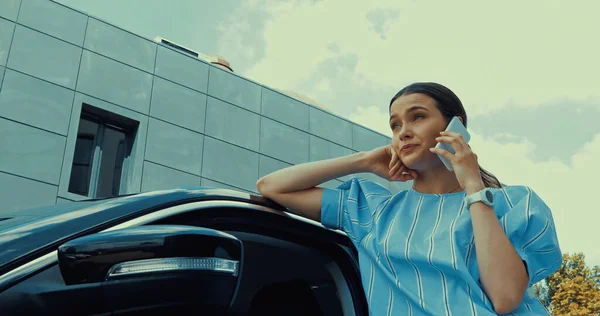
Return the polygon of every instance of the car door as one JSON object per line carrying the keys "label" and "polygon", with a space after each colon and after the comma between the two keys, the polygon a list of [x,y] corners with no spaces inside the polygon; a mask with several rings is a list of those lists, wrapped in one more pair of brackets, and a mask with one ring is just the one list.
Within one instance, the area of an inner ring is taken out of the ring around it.
{"label": "car door", "polygon": [[213,201],[208,208],[176,214],[147,223],[146,225],[187,225],[211,228],[234,235],[244,243],[244,269],[238,295],[231,309],[232,313],[261,315],[268,314],[303,315],[369,315],[359,273],[356,250],[345,234],[325,229],[318,223],[287,213],[276,211],[266,207],[240,202]]}
{"label": "car door", "polygon": [[[134,227],[160,227],[181,226],[206,228],[235,236],[243,245],[243,264],[238,287],[226,312],[230,315],[267,315],[271,314],[302,315],[369,315],[360,279],[356,252],[348,238],[344,234],[325,229],[319,224],[257,204],[240,201],[210,200],[182,204],[157,210],[107,229],[107,231],[117,231]],[[113,281],[110,288],[104,283],[66,285],[60,266],[56,264],[44,265],[44,269],[0,294],[0,304],[6,312],[19,310],[24,307],[31,307],[33,311],[48,310],[66,314],[73,312],[80,314],[129,313],[126,308],[117,309],[106,300],[117,298],[124,302],[131,293],[123,290],[123,286]],[[200,278],[198,284],[189,286],[199,289],[205,286]],[[145,283],[144,289],[152,288],[152,283]],[[160,289],[153,290],[152,295],[160,295]],[[129,312],[138,313],[139,309],[132,308]],[[146,278],[148,282],[153,282],[154,278]]]}

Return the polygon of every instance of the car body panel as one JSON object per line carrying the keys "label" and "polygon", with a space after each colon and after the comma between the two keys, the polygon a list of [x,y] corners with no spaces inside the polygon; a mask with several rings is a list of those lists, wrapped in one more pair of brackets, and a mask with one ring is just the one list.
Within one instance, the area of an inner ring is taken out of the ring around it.
{"label": "car body panel", "polygon": [[45,251],[69,240],[92,232],[96,232],[109,227],[116,223],[148,213],[157,209],[195,201],[210,200],[222,200],[241,201],[265,206],[282,211],[282,207],[262,197],[230,190],[201,187],[194,187],[150,192],[102,200],[96,200],[53,205],[46,207],[6,214],[2,216],[11,218],[0,222],[5,222],[0,233],[0,275],[4,274],[33,256],[37,257]]}
{"label": "car body panel", "polygon": [[290,213],[283,207],[266,198],[236,191],[204,187],[157,191],[101,200],[91,200],[57,205],[5,214],[5,219],[0,222],[0,300],[14,302],[16,296],[24,304],[28,300],[51,296],[68,302],[75,294],[88,295],[79,291],[83,285],[65,285],[62,279],[49,286],[44,273],[51,270],[54,279],[61,277],[56,275],[58,262],[57,249],[72,240],[102,232],[107,232],[125,228],[149,225],[181,225],[193,227],[203,227],[220,231],[247,232],[284,239],[289,242],[297,242],[326,254],[338,264],[348,285],[347,291],[351,300],[344,306],[357,315],[368,315],[368,309],[358,270],[358,255],[352,241],[342,231],[326,229],[322,224]]}

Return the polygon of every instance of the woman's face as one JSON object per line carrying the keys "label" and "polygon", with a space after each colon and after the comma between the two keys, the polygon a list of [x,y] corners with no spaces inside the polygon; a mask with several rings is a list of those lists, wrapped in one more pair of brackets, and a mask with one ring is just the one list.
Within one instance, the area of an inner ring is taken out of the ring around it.
{"label": "woman's face", "polygon": [[435,147],[437,143],[436,139],[448,124],[436,105],[435,100],[425,94],[415,93],[399,97],[392,104],[390,108],[390,127],[393,133],[392,141],[392,145],[399,155],[401,160],[404,165],[411,169],[419,171],[428,169],[440,166],[442,163],[437,155],[429,151],[429,149]]}

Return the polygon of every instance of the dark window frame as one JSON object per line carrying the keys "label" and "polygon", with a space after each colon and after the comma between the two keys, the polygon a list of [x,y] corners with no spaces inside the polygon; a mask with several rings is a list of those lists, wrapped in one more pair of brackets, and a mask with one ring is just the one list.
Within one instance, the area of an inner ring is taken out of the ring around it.
{"label": "dark window frame", "polygon": [[[98,126],[94,136],[90,161],[91,169],[90,167],[87,184],[87,194],[83,194],[82,191],[77,191],[70,186],[73,179],[73,168],[71,170],[70,177],[67,189],[69,193],[74,194],[92,199],[104,198],[108,198],[125,194],[127,191],[127,181],[131,168],[132,151],[137,132],[139,126],[139,122],[99,108],[83,103],[78,126],[84,120],[97,124]],[[100,174],[102,163],[103,151],[106,150],[105,137],[107,128],[125,134],[124,140],[119,141],[119,146],[123,145],[121,150],[118,146],[116,150],[117,155],[123,155],[116,162],[113,172],[112,183],[111,187],[113,191],[107,196],[99,196]],[[79,129],[76,135],[76,148],[80,138]],[[76,152],[74,152],[71,164],[72,168],[75,164],[75,158]],[[114,176],[116,168],[120,169],[120,177]],[[118,185],[118,190],[114,191]]]}

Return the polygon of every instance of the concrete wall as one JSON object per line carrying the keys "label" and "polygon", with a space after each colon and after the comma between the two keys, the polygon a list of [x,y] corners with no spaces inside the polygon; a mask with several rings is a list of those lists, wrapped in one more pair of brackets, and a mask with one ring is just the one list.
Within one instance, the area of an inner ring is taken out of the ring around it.
{"label": "concrete wall", "polygon": [[[258,178],[272,171],[295,164],[335,157],[388,144],[389,138],[334,115],[281,94],[261,85],[72,9],[48,0],[1,0],[0,5],[0,198],[2,210],[21,209],[88,198],[68,192],[69,182],[80,115],[84,104],[130,119],[138,123],[127,172],[122,180],[122,190],[126,193],[193,185],[227,187],[256,193],[255,183]],[[379,182],[393,191],[401,189],[402,185],[392,184],[373,175],[359,175]],[[329,188],[340,184],[346,177],[323,184]]]}

